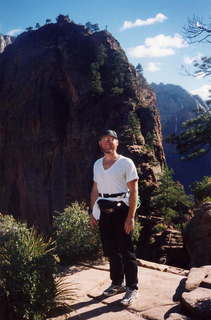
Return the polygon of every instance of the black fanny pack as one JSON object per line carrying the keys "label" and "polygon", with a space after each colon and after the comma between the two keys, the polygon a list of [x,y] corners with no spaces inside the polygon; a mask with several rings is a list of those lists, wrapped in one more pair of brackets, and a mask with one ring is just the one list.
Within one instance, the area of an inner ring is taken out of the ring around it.
{"label": "black fanny pack", "polygon": [[120,208],[121,207],[123,202],[121,201],[114,201],[103,199],[99,199],[97,202],[101,211],[104,212],[108,213],[113,212],[118,208]]}

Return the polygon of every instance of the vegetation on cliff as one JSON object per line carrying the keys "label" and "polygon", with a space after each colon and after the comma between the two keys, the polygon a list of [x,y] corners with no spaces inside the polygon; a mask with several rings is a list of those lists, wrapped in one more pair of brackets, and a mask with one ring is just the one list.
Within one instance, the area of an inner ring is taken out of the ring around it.
{"label": "vegetation on cliff", "polygon": [[177,149],[182,156],[181,159],[192,159],[203,155],[208,153],[211,149],[211,115],[209,111],[204,113],[196,118],[186,121],[183,125],[184,131],[177,135],[171,135],[168,139],[169,142],[176,144]]}
{"label": "vegetation on cliff", "polygon": [[156,188],[153,194],[151,205],[152,211],[156,213],[163,218],[163,223],[169,226],[173,226],[176,228],[181,229],[185,221],[185,215],[188,211],[193,205],[191,197],[186,194],[183,186],[179,182],[175,182],[172,175],[173,171],[166,167],[163,173],[160,175],[158,188]]}
{"label": "vegetation on cliff", "polygon": [[192,184],[191,188],[194,198],[195,202],[197,206],[202,204],[202,202],[211,201],[211,177],[205,176],[203,179]]}

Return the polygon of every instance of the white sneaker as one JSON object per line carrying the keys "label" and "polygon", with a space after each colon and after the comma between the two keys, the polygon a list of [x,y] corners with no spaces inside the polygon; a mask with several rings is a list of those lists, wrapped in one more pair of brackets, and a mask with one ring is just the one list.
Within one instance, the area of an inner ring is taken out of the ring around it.
{"label": "white sneaker", "polygon": [[122,305],[127,306],[131,305],[137,297],[138,295],[138,291],[137,289],[133,289],[127,288],[126,291],[125,295],[121,301],[120,302]]}
{"label": "white sneaker", "polygon": [[115,285],[111,284],[103,293],[103,295],[108,296],[112,296],[116,294],[121,293],[126,291],[126,289],[124,285]]}

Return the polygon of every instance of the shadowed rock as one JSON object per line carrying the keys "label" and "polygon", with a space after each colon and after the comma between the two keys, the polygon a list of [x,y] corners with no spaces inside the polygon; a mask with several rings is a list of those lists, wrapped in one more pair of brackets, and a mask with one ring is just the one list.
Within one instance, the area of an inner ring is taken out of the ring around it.
{"label": "shadowed rock", "polygon": [[207,265],[211,265],[211,236],[210,238],[211,230],[211,203],[208,202],[201,205],[196,212],[194,216],[187,225],[184,231],[184,244],[187,250],[190,257],[190,263],[192,267],[198,267]]}
{"label": "shadowed rock", "polygon": [[181,301],[184,307],[194,316],[196,316],[200,319],[204,319],[209,320],[211,317],[211,291],[210,289],[202,288],[198,288],[190,292],[186,292],[182,294],[182,298]]}

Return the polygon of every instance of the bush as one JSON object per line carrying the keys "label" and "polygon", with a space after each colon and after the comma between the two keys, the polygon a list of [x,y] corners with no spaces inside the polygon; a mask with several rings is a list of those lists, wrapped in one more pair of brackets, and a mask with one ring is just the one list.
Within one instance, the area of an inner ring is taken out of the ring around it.
{"label": "bush", "polygon": [[153,227],[152,232],[154,234],[159,233],[164,231],[169,227],[165,224],[163,223],[159,223],[157,224]]}
{"label": "bush", "polygon": [[141,231],[143,227],[142,227],[140,222],[138,221],[138,217],[136,217],[135,221],[135,225],[132,235],[132,239],[134,243],[135,248],[137,248],[139,242]]}
{"label": "bush", "polygon": [[42,236],[37,234],[34,229],[27,228],[26,224],[18,222],[10,215],[4,215],[0,214],[0,245],[1,249],[0,256],[0,287],[3,291],[6,297],[10,309],[15,319],[45,320],[49,311],[55,307],[55,298],[58,294],[53,275],[56,271],[56,263],[52,252],[53,242],[50,240],[46,242]]}
{"label": "bush", "polygon": [[174,181],[172,175],[172,170],[166,168],[162,174],[159,178],[159,185],[157,189],[153,193],[151,204],[151,208],[159,215],[163,217],[163,222],[168,225],[172,225],[178,229],[179,224],[182,229],[185,220],[185,215],[192,206],[191,197],[186,194],[183,187],[180,183]]}
{"label": "bush", "polygon": [[91,227],[89,220],[89,216],[84,203],[80,204],[78,202],[74,202],[67,208],[61,213],[54,217],[53,223],[55,228],[54,235],[56,242],[56,249],[59,256],[62,262],[66,264],[70,264],[74,263],[79,260],[89,259],[93,259],[97,258],[100,254],[101,250],[100,239],[99,235],[98,228]]}
{"label": "bush", "polygon": [[210,201],[211,195],[211,177],[205,176],[199,181],[195,182],[191,185],[191,190],[193,193],[196,204],[199,204],[206,201]]}
{"label": "bush", "polygon": [[113,87],[111,90],[113,95],[118,95],[116,96],[123,94],[124,90],[123,88],[120,88],[116,86],[117,87]]}

